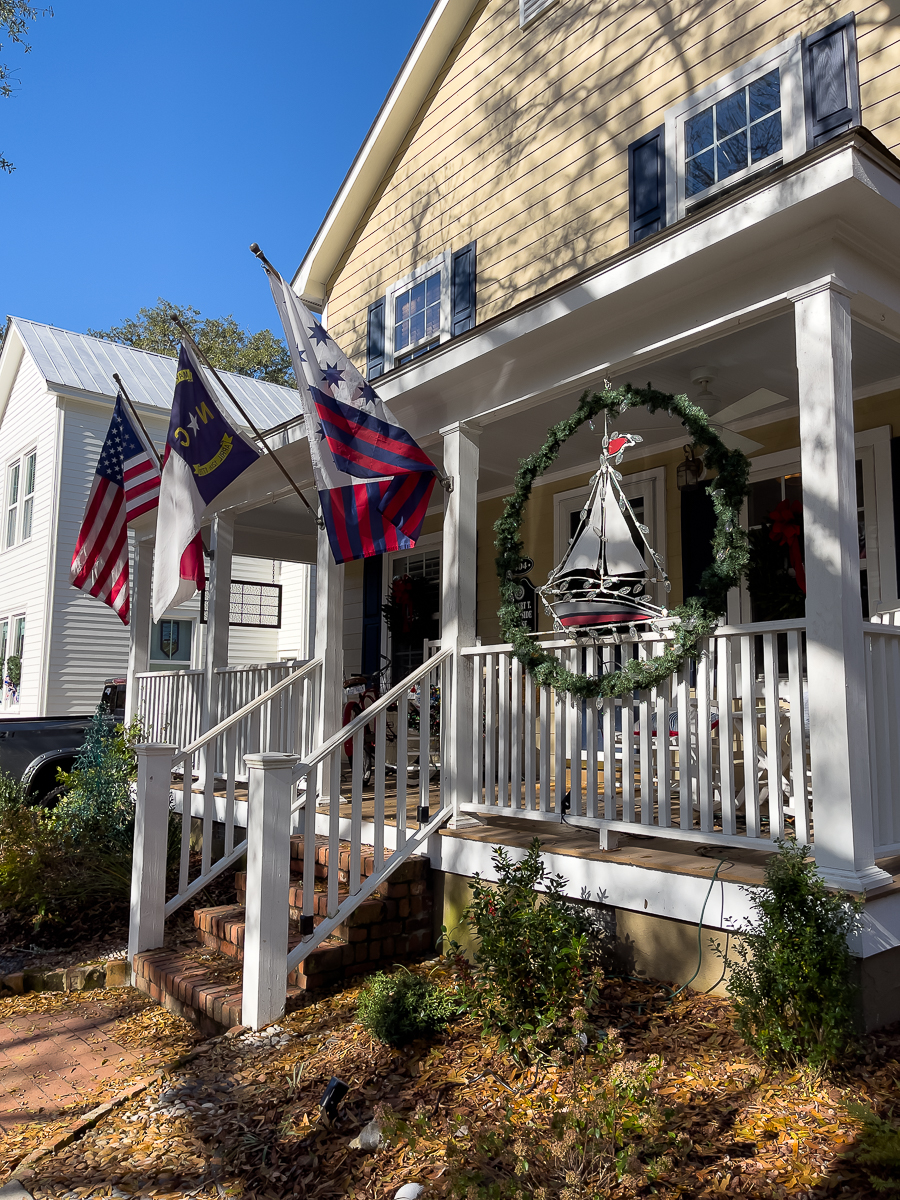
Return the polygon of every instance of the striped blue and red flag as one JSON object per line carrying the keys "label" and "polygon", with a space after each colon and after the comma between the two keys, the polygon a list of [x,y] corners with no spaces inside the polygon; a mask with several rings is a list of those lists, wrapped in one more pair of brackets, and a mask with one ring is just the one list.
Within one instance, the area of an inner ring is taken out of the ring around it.
{"label": "striped blue and red flag", "polygon": [[324,522],[335,561],[340,563],[413,547],[419,535],[436,478],[436,467],[408,432],[403,429],[363,376],[281,277],[267,267],[274,298],[283,323],[306,419],[311,455]]}

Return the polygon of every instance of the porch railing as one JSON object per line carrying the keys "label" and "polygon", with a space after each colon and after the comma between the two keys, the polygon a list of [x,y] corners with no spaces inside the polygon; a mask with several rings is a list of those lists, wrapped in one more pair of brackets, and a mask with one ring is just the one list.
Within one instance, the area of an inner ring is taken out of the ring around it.
{"label": "porch railing", "polygon": [[[243,761],[244,753],[260,752],[302,755],[309,752],[315,741],[322,660],[315,659],[284,675],[259,695],[252,698],[174,755],[170,771],[181,774],[181,836],[178,890],[164,906],[167,917],[246,852],[246,839],[235,845],[235,812],[237,785],[247,777]],[[202,845],[199,872],[190,880],[192,820],[196,815],[202,820]],[[223,825],[221,853],[213,864],[213,827],[216,822]],[[222,769],[213,771],[209,767],[214,763]]]}
{"label": "porch railing", "polygon": [[867,707],[875,853],[876,858],[900,852],[900,626],[897,622],[899,613],[891,613],[864,623],[867,679]]}
{"label": "porch railing", "polygon": [[[657,833],[668,838],[767,847],[788,829],[803,841],[811,840],[808,728],[804,621],[784,621],[722,628],[703,643],[701,653],[658,688],[596,703],[578,701],[537,686],[506,645],[472,647],[462,652],[475,660],[472,740],[472,801],[462,807],[477,814],[556,820],[599,829],[603,844],[612,845],[617,832]],[[646,634],[634,641],[586,646],[546,640],[539,642],[573,671],[590,673],[613,670],[624,658],[648,659],[664,652],[666,634]]]}

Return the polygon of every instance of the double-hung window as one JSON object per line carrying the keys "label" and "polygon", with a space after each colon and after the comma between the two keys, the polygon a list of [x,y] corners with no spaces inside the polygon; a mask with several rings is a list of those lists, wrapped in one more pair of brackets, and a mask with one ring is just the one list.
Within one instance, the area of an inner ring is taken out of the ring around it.
{"label": "double-hung window", "polygon": [[8,466],[6,485],[6,505],[4,539],[4,546],[8,548],[31,537],[32,530],[36,467],[36,451],[33,451]]}
{"label": "double-hung window", "polygon": [[369,306],[367,332],[367,378],[371,380],[395,368],[407,365],[451,338],[467,331],[475,325],[475,242],[454,251],[447,251],[423,264],[391,285],[385,295]]}

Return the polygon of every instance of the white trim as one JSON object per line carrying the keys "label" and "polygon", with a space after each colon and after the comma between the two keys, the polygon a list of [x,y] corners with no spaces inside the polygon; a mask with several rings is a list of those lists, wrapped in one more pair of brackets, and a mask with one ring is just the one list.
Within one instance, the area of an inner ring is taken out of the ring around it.
{"label": "white trim", "polygon": [[385,294],[384,356],[385,372],[393,369],[395,356],[403,357],[434,340],[434,333],[414,343],[410,343],[395,354],[394,345],[395,316],[394,305],[396,296],[421,280],[429,277],[439,271],[441,276],[440,310],[441,314],[438,338],[441,344],[450,339],[450,299],[450,251],[446,250],[439,255],[390,285]]}
{"label": "white trim", "polygon": [[[801,156],[807,150],[800,44],[799,36],[784,42],[734,69],[672,107],[665,113],[665,138],[667,165],[667,224],[671,225],[685,216],[687,210],[725,190],[745,181],[776,163],[787,163]],[[686,121],[728,93],[747,86],[777,65],[780,70],[782,126],[782,149],[764,160],[753,164],[690,198],[686,198],[684,183],[685,173],[684,130]]]}

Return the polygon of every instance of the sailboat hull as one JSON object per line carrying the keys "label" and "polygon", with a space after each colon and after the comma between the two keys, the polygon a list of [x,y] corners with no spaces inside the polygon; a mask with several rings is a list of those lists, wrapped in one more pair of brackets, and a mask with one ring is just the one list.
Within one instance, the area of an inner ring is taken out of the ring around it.
{"label": "sailboat hull", "polygon": [[554,614],[562,627],[569,628],[596,626],[609,626],[623,624],[634,625],[650,623],[658,614],[652,613],[623,599],[613,598],[598,598],[587,600],[573,600],[557,601],[552,604]]}

